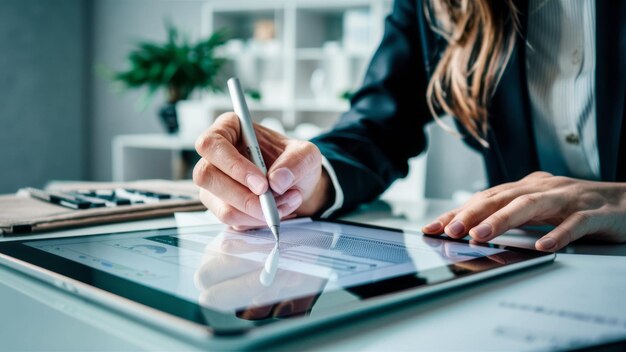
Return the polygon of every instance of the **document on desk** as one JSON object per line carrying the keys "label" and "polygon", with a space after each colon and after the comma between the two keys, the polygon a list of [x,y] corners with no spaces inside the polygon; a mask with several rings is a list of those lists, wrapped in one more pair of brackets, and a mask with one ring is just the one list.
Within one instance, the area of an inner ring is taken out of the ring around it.
{"label": "document on desk", "polygon": [[401,317],[392,322],[386,321],[383,326],[378,325],[375,333],[363,334],[354,339],[340,338],[337,344],[329,343],[328,350],[360,350],[364,351],[403,350],[409,346],[422,350],[546,350],[575,348],[626,337],[626,282],[624,274],[626,270],[626,257],[559,254],[554,265],[518,275],[496,282],[487,283],[457,296],[443,297],[441,301],[405,310]]}

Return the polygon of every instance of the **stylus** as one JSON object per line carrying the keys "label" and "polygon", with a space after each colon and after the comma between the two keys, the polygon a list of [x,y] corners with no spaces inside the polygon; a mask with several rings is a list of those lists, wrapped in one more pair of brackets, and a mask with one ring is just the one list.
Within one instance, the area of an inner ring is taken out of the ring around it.
{"label": "stylus", "polygon": [[[243,138],[248,154],[248,158],[266,175],[267,171],[255,133],[251,118],[240,82],[237,78],[232,77],[227,82],[234,110],[239,119]],[[279,234],[280,218],[273,194],[269,188],[266,192],[259,196],[261,207],[266,221],[276,240],[279,241]]]}

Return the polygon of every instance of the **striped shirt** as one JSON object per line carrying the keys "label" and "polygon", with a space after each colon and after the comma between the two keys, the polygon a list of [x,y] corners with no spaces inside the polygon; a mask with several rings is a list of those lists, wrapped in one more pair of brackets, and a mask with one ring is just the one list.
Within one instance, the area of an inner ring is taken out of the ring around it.
{"label": "striped shirt", "polygon": [[594,180],[600,179],[596,126],[595,71],[595,0],[529,0],[529,9],[526,58],[527,79],[535,137],[541,169],[559,175]]}

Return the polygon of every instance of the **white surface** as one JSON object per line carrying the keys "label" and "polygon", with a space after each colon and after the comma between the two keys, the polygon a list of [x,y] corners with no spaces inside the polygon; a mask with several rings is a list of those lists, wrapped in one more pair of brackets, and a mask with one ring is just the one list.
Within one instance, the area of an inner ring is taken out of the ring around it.
{"label": "white surface", "polygon": [[307,342],[315,345],[314,349],[332,351],[465,350],[477,351],[544,350],[571,348],[580,344],[596,343],[610,337],[626,337],[626,286],[622,276],[626,269],[626,257],[621,257],[559,254],[554,264],[482,285],[435,300],[432,304],[424,304],[406,308],[403,313],[384,317],[380,321],[370,324],[362,324],[361,331],[340,331],[335,334]]}

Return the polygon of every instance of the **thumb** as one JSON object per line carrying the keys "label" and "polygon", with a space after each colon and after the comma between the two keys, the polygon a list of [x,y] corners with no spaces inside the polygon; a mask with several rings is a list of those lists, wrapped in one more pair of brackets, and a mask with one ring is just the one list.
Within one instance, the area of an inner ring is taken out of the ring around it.
{"label": "thumb", "polygon": [[277,158],[268,171],[268,177],[271,189],[281,195],[308,175],[317,169],[321,168],[321,153],[317,147],[312,142],[293,140],[288,143],[283,153]]}

